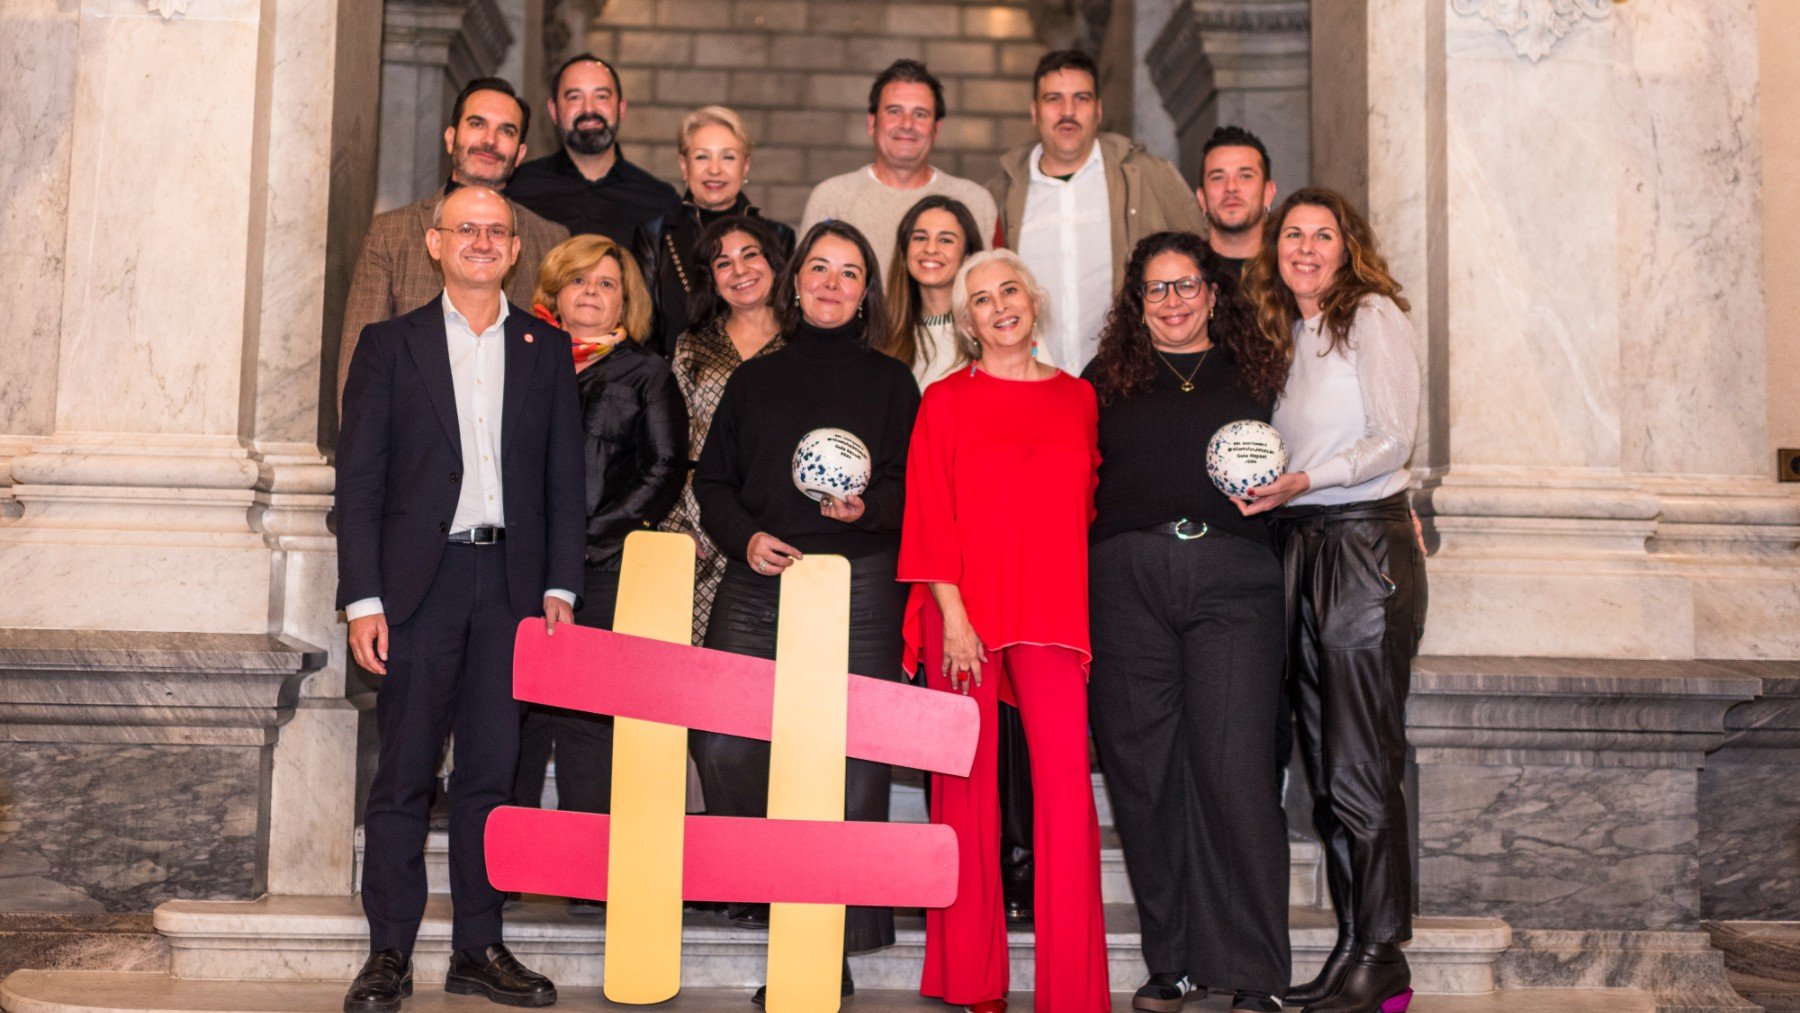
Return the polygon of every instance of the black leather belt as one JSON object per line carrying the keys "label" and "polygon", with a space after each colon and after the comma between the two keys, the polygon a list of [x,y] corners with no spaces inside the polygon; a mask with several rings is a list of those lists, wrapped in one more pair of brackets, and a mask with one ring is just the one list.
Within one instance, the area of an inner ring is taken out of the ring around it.
{"label": "black leather belt", "polygon": [[465,530],[451,533],[448,537],[448,542],[453,544],[490,545],[503,541],[505,536],[505,529],[501,527],[487,526],[477,526]]}

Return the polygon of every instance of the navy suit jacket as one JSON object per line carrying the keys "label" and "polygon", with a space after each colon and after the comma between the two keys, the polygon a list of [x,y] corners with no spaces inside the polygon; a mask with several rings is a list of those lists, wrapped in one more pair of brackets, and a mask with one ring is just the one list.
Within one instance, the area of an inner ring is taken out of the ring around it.
{"label": "navy suit jacket", "polygon": [[[389,623],[403,623],[420,605],[437,573],[465,473],[441,296],[409,313],[363,328],[345,384],[337,463],[338,607],[379,595]],[[582,590],[585,539],[584,480],[580,410],[569,335],[513,305],[505,322],[505,376],[502,406],[501,475],[506,531],[507,591],[516,619],[541,614],[545,589]]]}

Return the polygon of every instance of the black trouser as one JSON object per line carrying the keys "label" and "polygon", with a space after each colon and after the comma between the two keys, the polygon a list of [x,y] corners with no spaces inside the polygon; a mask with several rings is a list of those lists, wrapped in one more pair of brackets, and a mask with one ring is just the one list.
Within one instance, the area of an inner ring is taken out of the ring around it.
{"label": "black trouser", "polygon": [[[902,659],[902,623],[908,588],[895,580],[897,551],[851,560],[849,667],[855,674],[900,681]],[[766,816],[770,747],[765,741],[697,731],[690,733],[690,745],[698,770],[709,815],[760,817]],[[706,636],[706,648],[763,658],[774,658],[780,578],[758,575],[744,561],[731,560],[718,590]],[[889,818],[890,766],[850,758],[846,764],[846,820],[884,822]],[[846,951],[857,952],[893,944],[895,938],[892,908],[850,907],[846,911]]]}
{"label": "black trouser", "polygon": [[1343,930],[1362,943],[1402,942],[1410,938],[1413,883],[1407,807],[1402,788],[1406,757],[1405,704],[1427,604],[1426,572],[1404,492],[1381,500],[1328,507],[1288,507],[1276,513],[1288,588],[1290,680],[1302,755],[1314,802],[1314,820],[1324,853],[1329,890]]}
{"label": "black trouser", "polygon": [[1283,589],[1279,560],[1268,546],[1217,531],[1189,541],[1164,532],[1143,531],[1118,534],[1092,547],[1090,554],[1092,665],[1089,686],[1091,721],[1137,905],[1144,958],[1152,973],[1185,973],[1206,986],[1281,994],[1289,986],[1290,960],[1287,920],[1288,848],[1276,763],[1276,730],[1283,670]]}
{"label": "black trouser", "polygon": [[410,956],[429,893],[424,862],[430,804],[446,736],[454,733],[454,765],[449,788],[449,857],[453,911],[453,949],[475,949],[502,942],[502,896],[487,880],[484,846],[485,821],[493,808],[509,800],[518,748],[521,709],[512,694],[513,645],[517,623],[507,592],[505,543],[487,545],[447,545],[432,585],[416,611],[404,622],[390,626],[388,671],[377,693],[378,760],[364,815],[366,847],[361,899],[370,924],[372,950],[398,949]]}
{"label": "black trouser", "polygon": [[1016,707],[1003,702],[998,705],[997,739],[1001,842],[1000,856],[1004,898],[1008,903],[1030,906],[1034,903],[1034,812],[1029,754],[1023,722]]}
{"label": "black trouser", "polygon": [[[518,768],[513,787],[513,804],[534,807],[540,806],[549,755],[555,753],[558,808],[563,811],[606,813],[610,811],[613,728],[612,716],[532,704],[526,706]],[[586,566],[581,606],[574,618],[579,625],[611,630],[620,577],[620,569]]]}

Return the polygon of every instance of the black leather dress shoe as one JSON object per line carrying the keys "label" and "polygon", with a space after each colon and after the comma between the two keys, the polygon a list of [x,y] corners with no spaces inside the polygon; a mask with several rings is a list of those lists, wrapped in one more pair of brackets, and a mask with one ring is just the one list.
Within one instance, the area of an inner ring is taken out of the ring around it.
{"label": "black leather dress shoe", "polygon": [[393,1013],[401,1008],[403,998],[411,996],[413,991],[412,965],[409,959],[397,949],[377,951],[370,955],[347,992],[343,1007],[346,1013]]}
{"label": "black leather dress shoe", "polygon": [[451,955],[445,986],[446,992],[465,995],[483,995],[491,1001],[505,1005],[525,1007],[540,1007],[554,1004],[558,998],[555,986],[549,979],[526,968],[513,956],[504,944],[493,944],[481,950],[458,950]]}
{"label": "black leather dress shoe", "polygon": [[1004,907],[1005,922],[1010,927],[1024,927],[1031,926],[1034,922],[1034,913],[1033,906],[1030,902],[1011,899],[1006,899]]}

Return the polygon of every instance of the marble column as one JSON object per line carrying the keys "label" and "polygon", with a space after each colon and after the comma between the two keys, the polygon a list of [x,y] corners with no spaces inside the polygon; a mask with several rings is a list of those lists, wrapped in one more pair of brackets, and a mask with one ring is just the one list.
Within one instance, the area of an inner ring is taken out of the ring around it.
{"label": "marble column", "polygon": [[376,212],[410,204],[442,186],[449,170],[442,135],[456,94],[468,80],[497,72],[513,37],[498,0],[386,0],[383,10],[381,103],[381,137]]}
{"label": "marble column", "polygon": [[1239,125],[1258,135],[1268,148],[1279,191],[1284,194],[1307,184],[1310,164],[1309,71],[1311,5],[1305,0],[1184,0],[1175,4],[1145,55],[1149,73],[1173,122],[1179,153],[1177,163],[1190,182],[1199,178],[1204,143],[1217,126]]}
{"label": "marble column", "polygon": [[1484,0],[1369,0],[1318,6],[1335,37],[1356,43],[1314,52],[1314,104],[1315,178],[1364,202],[1413,307],[1429,383],[1415,467],[1433,547],[1427,653],[1685,658],[1800,656],[1800,630],[1789,620],[1800,599],[1800,494],[1777,485],[1766,457],[1756,30],[1752,0],[1679,6],[1587,0],[1552,6]]}
{"label": "marble column", "polygon": [[[337,3],[326,0],[92,0],[82,4],[27,4],[26,41],[64,48],[32,82],[48,101],[5,102],[0,117],[39,116],[55,139],[33,138],[42,153],[67,152],[37,184],[49,200],[23,212],[55,252],[31,291],[35,335],[25,366],[44,378],[24,397],[2,398],[14,518],[0,522],[0,628],[277,636],[300,646],[341,642],[332,608],[336,559],[327,521],[334,474],[317,448],[319,368]],[[269,814],[268,849],[256,859],[276,889],[349,890],[354,716],[344,701],[340,649],[297,689],[298,710],[259,722],[278,737],[250,803]],[[15,203],[8,201],[4,228],[20,235]]]}

